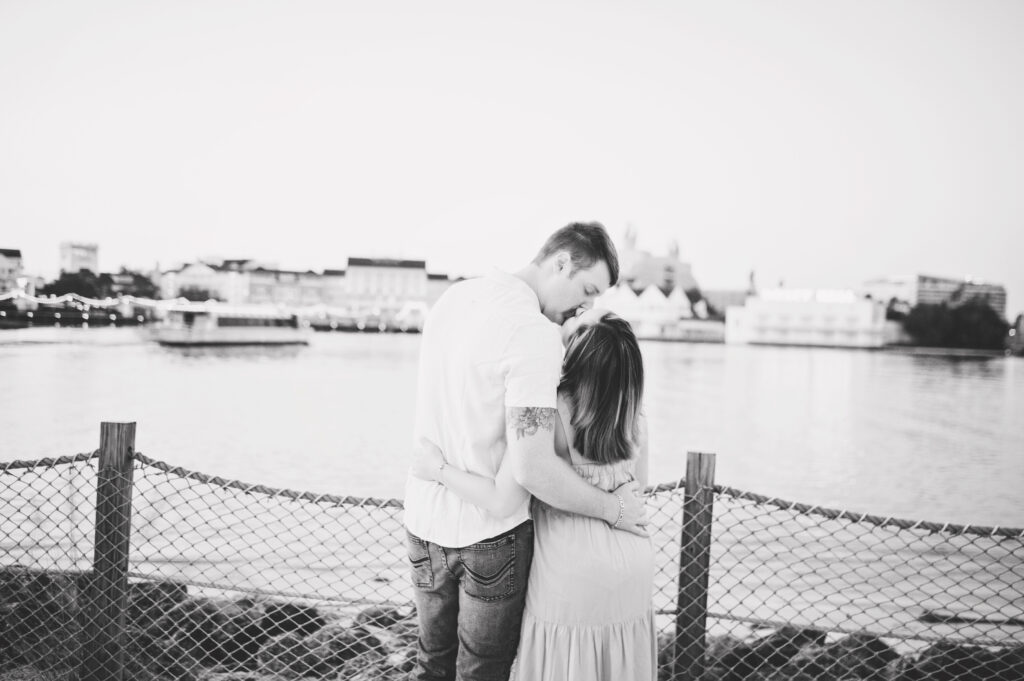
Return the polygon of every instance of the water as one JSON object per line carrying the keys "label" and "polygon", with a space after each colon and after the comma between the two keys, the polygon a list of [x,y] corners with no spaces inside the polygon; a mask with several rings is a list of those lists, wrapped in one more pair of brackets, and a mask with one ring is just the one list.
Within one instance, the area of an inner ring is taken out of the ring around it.
{"label": "water", "polygon": [[[1024,527],[1024,361],[1019,359],[955,360],[847,350],[643,343],[648,380],[646,407],[651,433],[651,482],[674,480],[684,474],[687,449],[717,453],[717,482],[785,499],[884,515],[944,522]],[[155,459],[211,474],[279,487],[330,493],[388,497],[401,497],[411,436],[418,335],[318,334],[306,348],[168,349],[144,342],[131,330],[32,329],[0,333],[0,462],[90,451],[98,445],[100,421],[137,421],[136,449]]]}

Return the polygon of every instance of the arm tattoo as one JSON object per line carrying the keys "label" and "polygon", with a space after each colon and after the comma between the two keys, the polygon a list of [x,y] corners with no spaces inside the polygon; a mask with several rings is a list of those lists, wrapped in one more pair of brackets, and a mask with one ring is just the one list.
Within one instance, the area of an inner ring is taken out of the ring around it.
{"label": "arm tattoo", "polygon": [[557,413],[555,408],[520,407],[506,408],[506,424],[509,431],[514,431],[517,440],[536,434],[541,429],[553,432]]}

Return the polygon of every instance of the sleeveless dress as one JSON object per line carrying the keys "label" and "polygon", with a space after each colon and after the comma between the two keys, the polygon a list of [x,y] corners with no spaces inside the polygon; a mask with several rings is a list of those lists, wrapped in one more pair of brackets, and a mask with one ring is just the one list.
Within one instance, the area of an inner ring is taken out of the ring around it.
{"label": "sleeveless dress", "polygon": [[[530,571],[520,644],[510,679],[517,681],[653,681],[657,675],[657,645],[652,601],[654,568],[652,540],[610,528],[605,521],[566,513],[534,500],[532,510],[535,534],[533,563]],[[608,492],[635,478],[633,460],[605,464],[587,463],[569,446],[574,471],[593,485]]]}

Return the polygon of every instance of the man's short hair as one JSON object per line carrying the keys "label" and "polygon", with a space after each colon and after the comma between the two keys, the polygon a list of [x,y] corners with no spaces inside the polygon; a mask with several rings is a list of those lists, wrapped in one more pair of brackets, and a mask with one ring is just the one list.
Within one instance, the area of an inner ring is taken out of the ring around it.
{"label": "man's short hair", "polygon": [[573,272],[591,267],[597,262],[603,260],[607,265],[610,277],[610,286],[617,284],[619,273],[619,264],[615,247],[603,225],[597,222],[588,223],[572,223],[553,233],[547,240],[533,261],[535,265],[552,255],[563,250],[569,252],[573,266]]}

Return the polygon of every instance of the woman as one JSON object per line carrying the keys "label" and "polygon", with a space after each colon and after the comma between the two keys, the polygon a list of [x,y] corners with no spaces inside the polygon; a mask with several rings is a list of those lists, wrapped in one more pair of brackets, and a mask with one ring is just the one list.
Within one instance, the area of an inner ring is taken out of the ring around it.
{"label": "woman", "polygon": [[[657,655],[652,603],[653,579],[653,551],[651,539],[616,530],[601,520],[565,513],[534,500],[532,510],[535,534],[534,556],[528,584],[521,639],[511,678],[521,681],[607,681],[655,679]],[[590,483],[608,492],[633,478],[647,485],[646,429],[640,412],[643,389],[643,367],[639,346],[628,323],[608,311],[591,310],[569,320],[562,326],[566,350],[558,396],[559,423],[555,430],[555,451]],[[498,515],[526,494],[503,465],[494,480],[444,466],[442,452],[429,443],[422,443],[413,474],[442,483],[460,497]]]}

